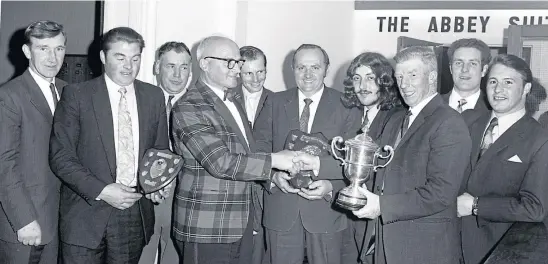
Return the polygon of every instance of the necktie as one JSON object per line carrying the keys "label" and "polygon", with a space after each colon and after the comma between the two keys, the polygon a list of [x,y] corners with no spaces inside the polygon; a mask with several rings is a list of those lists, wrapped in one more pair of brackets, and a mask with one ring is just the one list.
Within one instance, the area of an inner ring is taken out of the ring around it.
{"label": "necktie", "polygon": [[369,109],[366,109],[365,112],[362,124],[361,125],[361,131],[364,133],[366,133],[366,129],[367,131],[369,127],[368,123],[369,125],[368,113]]}
{"label": "necktie", "polygon": [[57,98],[56,88],[54,83],[50,83],[49,87],[53,97],[54,107],[55,108],[58,102],[58,96]]}
{"label": "necktie", "polygon": [[463,107],[467,102],[467,100],[465,99],[460,99],[458,102],[457,111],[460,113],[464,112],[463,111]]}
{"label": "necktie", "polygon": [[226,101],[228,99],[231,103],[233,100],[233,95],[231,91],[229,90],[231,89],[226,89],[225,88],[224,93],[223,101]]}
{"label": "necktie", "polygon": [[483,137],[480,154],[478,158],[479,159],[487,150],[493,143],[494,142],[493,137],[493,133],[494,127],[498,126],[498,118],[494,117],[490,122],[488,127]]}
{"label": "necktie", "polygon": [[172,101],[174,97],[173,95],[169,95],[168,97],[167,106],[166,104],[166,109],[168,117],[168,120],[173,106]]}
{"label": "necktie", "polygon": [[126,93],[127,91],[125,87],[121,87],[119,91],[121,95],[119,103],[118,116],[118,148],[116,152],[116,162],[117,168],[116,173],[117,177],[116,178],[118,182],[127,186],[131,186],[136,175],[135,174],[134,146],[132,130],[132,122],[126,97]]}
{"label": "necktie", "polygon": [[411,110],[408,110],[405,115],[405,117],[402,124],[400,138],[404,138],[403,137],[407,131],[409,126],[410,117],[412,114]]}
{"label": "necktie", "polygon": [[300,130],[303,132],[308,133],[308,124],[310,116],[310,105],[313,101],[309,98],[306,98],[305,100],[304,98],[305,106],[301,114],[301,116],[299,120]]}

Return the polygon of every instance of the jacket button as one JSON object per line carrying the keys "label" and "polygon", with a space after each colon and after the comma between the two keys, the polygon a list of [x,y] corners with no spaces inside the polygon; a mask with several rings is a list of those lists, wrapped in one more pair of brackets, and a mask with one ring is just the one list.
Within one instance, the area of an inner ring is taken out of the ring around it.
{"label": "jacket button", "polygon": [[381,191],[381,187],[380,186],[376,186],[376,191],[379,192]]}

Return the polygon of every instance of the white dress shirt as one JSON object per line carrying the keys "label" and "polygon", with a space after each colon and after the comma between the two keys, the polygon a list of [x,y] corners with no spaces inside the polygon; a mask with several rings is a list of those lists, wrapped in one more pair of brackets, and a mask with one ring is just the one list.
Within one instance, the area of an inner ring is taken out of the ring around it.
{"label": "white dress shirt", "polygon": [[243,94],[245,103],[246,113],[248,121],[251,122],[252,126],[253,126],[259,102],[264,88],[259,91],[260,92],[251,93],[246,89],[242,87]]}
{"label": "white dress shirt", "polygon": [[[520,119],[524,116],[525,116],[526,112],[525,108],[522,109],[515,112],[501,117],[497,117],[498,119],[498,125],[493,128],[492,137],[493,139],[493,143],[505,132]],[[484,130],[484,134],[488,127],[491,119],[493,119],[496,115],[496,114],[493,110],[491,116],[491,117]]]}
{"label": "white dress shirt", "polygon": [[378,104],[368,109],[367,107],[364,107],[364,114],[362,117],[362,124],[365,119],[366,114],[367,115],[368,121],[368,127],[370,127],[376,116],[379,112],[380,111],[379,106]]}
{"label": "white dress shirt", "polygon": [[[40,76],[36,73],[35,73],[33,69],[29,67],[29,71],[31,75],[39,87],[43,94],[44,95],[49,107],[52,114],[54,114],[55,109],[53,96],[50,89],[50,82]],[[55,89],[55,94],[56,92],[57,99],[59,99],[59,95],[57,89]],[[55,84],[55,79],[54,77],[51,83]]]}
{"label": "white dress shirt", "polygon": [[[308,124],[308,131],[306,132],[310,132],[312,127],[316,112],[325,87],[326,86],[322,86],[322,88],[309,98],[312,100],[312,103],[309,105],[310,113]],[[305,106],[305,102],[304,101],[307,97],[299,90],[298,89],[299,110],[299,119]]]}
{"label": "white dress shirt", "polygon": [[449,106],[455,110],[459,109],[458,108],[459,100],[464,99],[465,99],[467,103],[462,106],[462,111],[463,111],[476,108],[475,107],[475,106],[479,99],[481,94],[481,91],[479,90],[475,93],[465,98],[461,97],[455,89],[453,87],[453,89],[449,97]]}
{"label": "white dress shirt", "polygon": [[408,129],[414,121],[418,115],[422,110],[438,93],[437,92],[432,95],[428,97],[419,103],[415,106],[414,107],[410,107],[410,110],[412,114],[409,119]]}
{"label": "white dress shirt", "polygon": [[[174,106],[177,101],[178,100],[183,96],[186,91],[186,89],[181,92],[180,92],[176,94],[171,94],[167,93],[164,89],[162,89],[164,96],[164,100],[166,107],[168,102],[169,96],[173,95],[174,96],[171,101],[172,105]],[[169,116],[168,117],[169,119]]]}
{"label": "white dress shirt", "polygon": [[241,116],[235,104],[229,100],[222,101],[224,97],[224,90],[221,88],[215,87],[211,85],[210,85],[204,80],[203,80],[206,85],[217,95],[229,110],[236,122],[239,128],[245,139],[247,144],[249,145],[243,121]]}
{"label": "white dress shirt", "polygon": [[[135,170],[136,174],[138,170],[139,158],[139,120],[138,116],[137,103],[134,85],[133,83],[125,87],[127,91],[125,96],[127,101],[129,111],[131,118],[133,141],[134,148],[135,166]],[[118,115],[119,103],[121,96],[119,89],[122,87],[115,83],[105,74],[105,79],[112,113],[114,133],[114,140],[116,153],[118,150]],[[136,186],[138,178],[134,177],[129,185],[131,187]],[[121,183],[119,179],[117,179],[116,183]],[[124,182],[129,182],[129,178],[128,181],[121,181]]]}

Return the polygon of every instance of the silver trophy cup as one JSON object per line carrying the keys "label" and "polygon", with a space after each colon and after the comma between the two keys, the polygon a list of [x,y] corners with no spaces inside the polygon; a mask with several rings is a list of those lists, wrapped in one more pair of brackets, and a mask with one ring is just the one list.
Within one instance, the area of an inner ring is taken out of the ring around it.
{"label": "silver trophy cup", "polygon": [[[359,192],[358,187],[368,180],[378,168],[382,168],[388,165],[391,161],[395,152],[392,147],[386,144],[382,149],[388,153],[385,157],[381,153],[381,149],[365,132],[353,138],[345,141],[340,136],[334,137],[331,143],[332,153],[335,158],[341,161],[344,168],[344,176],[350,180],[351,184],[340,191],[336,201],[337,205],[345,209],[354,211],[360,209],[367,204],[367,198]],[[384,165],[375,165],[379,158],[388,160]],[[336,154],[339,152],[345,152],[345,158],[343,159]],[[337,145],[344,143],[344,147],[341,148]]]}

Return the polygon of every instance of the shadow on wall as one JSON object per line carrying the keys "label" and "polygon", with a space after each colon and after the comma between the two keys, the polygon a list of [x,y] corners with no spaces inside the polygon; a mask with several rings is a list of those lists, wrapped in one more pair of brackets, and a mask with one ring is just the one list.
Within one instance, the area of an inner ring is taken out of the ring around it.
{"label": "shadow on wall", "polygon": [[340,66],[337,70],[332,84],[331,87],[343,93],[345,88],[344,81],[347,75],[347,71],[350,65],[352,60],[348,60]]}
{"label": "shadow on wall", "polygon": [[[541,84],[537,78],[534,78],[532,84],[531,90],[529,94],[526,99],[526,110],[528,114],[532,115],[539,110],[539,106],[542,102],[546,100],[547,96],[546,88]],[[538,120],[543,127],[548,128],[548,111],[541,114]]]}
{"label": "shadow on wall", "polygon": [[9,43],[8,59],[14,68],[14,74],[8,79],[10,80],[24,73],[28,66],[28,60],[25,56],[22,50],[22,47],[25,42],[25,38],[24,34],[26,27],[25,28],[21,28],[14,32],[11,37]]}
{"label": "shadow on wall", "polygon": [[290,89],[296,87],[297,87],[294,74],[293,71],[292,62],[295,51],[296,50],[291,50],[285,57],[281,69],[285,87],[281,91]]}
{"label": "shadow on wall", "polygon": [[90,79],[93,78],[99,77],[102,73],[103,71],[103,67],[102,63],[100,59],[101,43],[102,35],[98,36],[92,41],[88,47],[87,54],[88,64],[90,68],[92,75]]}

